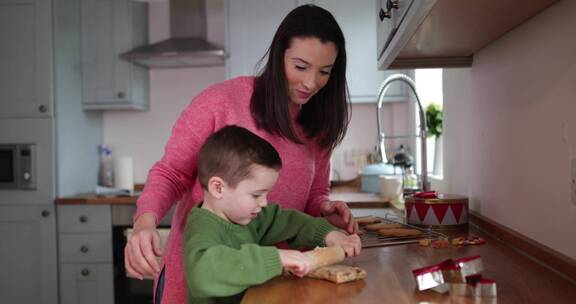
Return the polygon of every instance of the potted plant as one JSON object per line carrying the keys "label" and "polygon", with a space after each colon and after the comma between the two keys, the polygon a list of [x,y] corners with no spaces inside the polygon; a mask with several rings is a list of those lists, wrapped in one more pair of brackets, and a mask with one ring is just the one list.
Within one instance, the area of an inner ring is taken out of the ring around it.
{"label": "potted plant", "polygon": [[433,165],[433,174],[440,176],[443,174],[442,146],[443,120],[443,113],[441,105],[433,102],[427,106],[425,110],[427,123],[427,134],[429,138],[433,138],[434,144],[434,151],[432,159],[434,160]]}

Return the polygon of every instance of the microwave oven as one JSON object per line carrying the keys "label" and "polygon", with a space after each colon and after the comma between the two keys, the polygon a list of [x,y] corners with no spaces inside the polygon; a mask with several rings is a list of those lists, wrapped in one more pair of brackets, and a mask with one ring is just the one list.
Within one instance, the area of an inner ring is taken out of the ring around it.
{"label": "microwave oven", "polygon": [[0,146],[0,190],[12,189],[31,190],[36,189],[36,161],[35,144],[10,144],[2,143]]}

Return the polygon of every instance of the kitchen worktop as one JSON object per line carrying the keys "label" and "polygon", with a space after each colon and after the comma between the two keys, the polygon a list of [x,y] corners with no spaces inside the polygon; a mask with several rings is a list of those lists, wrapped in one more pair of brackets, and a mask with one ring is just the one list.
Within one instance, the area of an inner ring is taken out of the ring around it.
{"label": "kitchen worktop", "polygon": [[[356,184],[352,183],[345,183],[331,187],[330,199],[333,201],[343,201],[348,203],[351,208],[383,208],[389,206],[388,202],[384,201],[378,193],[367,193],[359,192]],[[55,200],[56,204],[99,204],[122,205],[134,205],[139,197],[137,196],[103,196],[91,193],[70,197],[58,198]],[[140,190],[144,187],[137,184],[136,190]]]}
{"label": "kitchen worktop", "polygon": [[[576,298],[576,285],[571,281],[503,243],[476,229],[451,232],[455,235],[470,235],[483,237],[487,242],[483,246],[452,247],[435,249],[431,247],[421,247],[417,244],[370,248],[363,250],[360,256],[345,259],[344,264],[360,267],[367,271],[367,276],[364,280],[340,284],[315,279],[280,276],[262,285],[250,288],[244,297],[243,304],[258,303],[395,303],[566,303],[573,303]],[[414,269],[436,264],[450,258],[470,257],[468,256],[481,255],[484,265],[483,277],[496,280],[498,299],[485,298],[481,301],[475,301],[471,298],[461,297],[452,298],[448,295],[438,293],[431,291],[418,291],[412,273]]]}

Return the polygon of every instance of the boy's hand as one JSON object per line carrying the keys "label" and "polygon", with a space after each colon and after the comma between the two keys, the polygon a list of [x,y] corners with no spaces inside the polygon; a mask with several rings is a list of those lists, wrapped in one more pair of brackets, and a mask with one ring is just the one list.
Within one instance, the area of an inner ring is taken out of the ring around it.
{"label": "boy's hand", "polygon": [[299,277],[302,277],[312,270],[313,266],[313,262],[312,259],[301,252],[296,250],[290,250],[278,249],[279,253],[282,264],[285,270]]}
{"label": "boy's hand", "polygon": [[360,254],[361,250],[361,243],[360,238],[357,234],[347,235],[339,231],[330,231],[326,236],[325,240],[326,246],[341,246],[344,250],[347,256],[355,256]]}

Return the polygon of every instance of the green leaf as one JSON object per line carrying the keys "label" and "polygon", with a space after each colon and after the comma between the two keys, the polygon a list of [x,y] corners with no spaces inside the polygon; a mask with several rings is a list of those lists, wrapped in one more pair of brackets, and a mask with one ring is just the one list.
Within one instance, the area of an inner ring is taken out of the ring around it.
{"label": "green leaf", "polygon": [[425,111],[427,123],[428,135],[429,137],[433,136],[438,137],[442,135],[443,129],[442,125],[443,123],[443,112],[441,106],[435,103],[431,103],[426,107]]}

